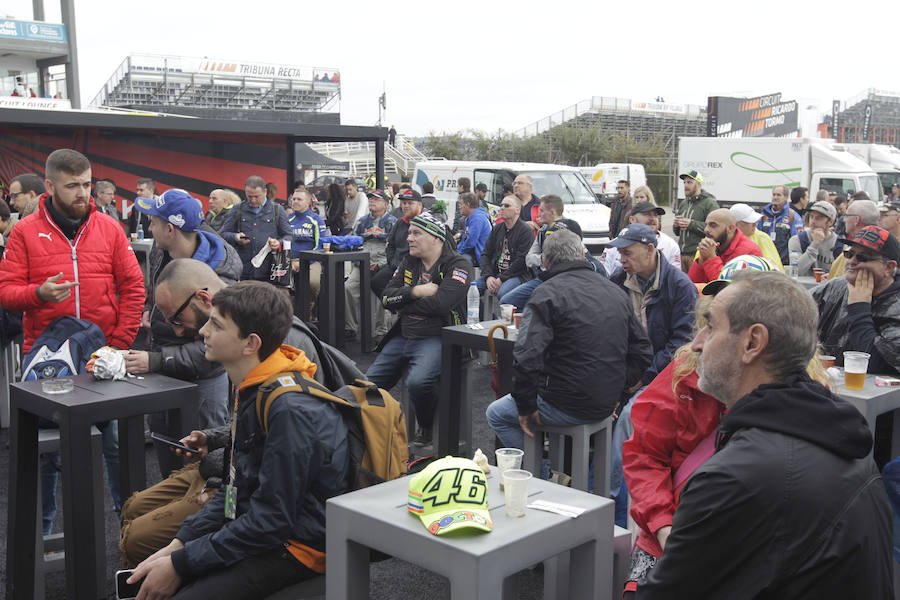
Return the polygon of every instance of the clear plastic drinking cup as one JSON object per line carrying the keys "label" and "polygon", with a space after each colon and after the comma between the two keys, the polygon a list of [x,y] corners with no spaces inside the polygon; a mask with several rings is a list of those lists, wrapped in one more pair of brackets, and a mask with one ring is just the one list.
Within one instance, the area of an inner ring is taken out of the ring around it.
{"label": "clear plastic drinking cup", "polygon": [[514,517],[521,517],[525,516],[525,510],[527,502],[528,492],[528,484],[533,475],[530,472],[519,469],[511,469],[503,472],[502,477],[505,482],[505,511],[507,516]]}
{"label": "clear plastic drinking cup", "polygon": [[843,353],[844,359],[844,384],[847,389],[859,390],[863,389],[870,354],[862,352],[849,351]]}
{"label": "clear plastic drinking cup", "polygon": [[521,468],[524,451],[520,449],[512,448],[500,448],[495,451],[496,460],[498,472],[498,477],[500,484],[500,489],[504,490],[503,476],[504,472],[511,469],[519,469]]}
{"label": "clear plastic drinking cup", "polygon": [[515,305],[509,304],[500,304],[500,311],[502,323],[511,324],[513,313],[515,309]]}

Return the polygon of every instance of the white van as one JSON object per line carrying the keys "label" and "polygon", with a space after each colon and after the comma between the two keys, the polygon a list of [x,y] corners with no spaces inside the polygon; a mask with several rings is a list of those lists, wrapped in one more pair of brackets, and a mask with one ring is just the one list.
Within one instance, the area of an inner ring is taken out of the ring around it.
{"label": "white van", "polygon": [[458,195],[457,182],[460,177],[466,177],[472,182],[472,192],[477,184],[484,183],[487,187],[487,201],[492,222],[499,212],[499,205],[504,195],[504,190],[511,194],[516,175],[523,174],[530,176],[533,182],[533,194],[539,197],[549,194],[558,195],[564,201],[564,216],[578,222],[582,229],[585,243],[589,248],[608,243],[609,208],[597,200],[584,177],[576,167],[549,164],[482,161],[424,161],[417,164],[412,180],[413,187],[421,193],[424,182],[431,182],[434,186],[434,196],[448,204],[448,218],[451,223],[455,214]]}
{"label": "white van", "polygon": [[648,182],[643,165],[633,163],[599,163],[592,167],[579,167],[580,172],[584,175],[594,193],[599,199],[609,201],[617,196],[617,182],[621,180],[629,181],[632,194],[638,186],[647,186]]}

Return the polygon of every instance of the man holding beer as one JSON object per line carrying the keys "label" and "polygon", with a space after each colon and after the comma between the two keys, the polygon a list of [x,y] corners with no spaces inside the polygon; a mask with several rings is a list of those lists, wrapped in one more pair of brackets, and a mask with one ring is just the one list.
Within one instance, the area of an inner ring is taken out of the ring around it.
{"label": "man holding beer", "polygon": [[836,277],[813,289],[812,294],[819,312],[817,332],[825,354],[836,356],[838,364],[843,363],[843,351],[856,351],[870,354],[867,372],[890,375],[900,374],[900,281],[895,274],[900,257],[900,242],[885,229],[874,225],[861,228],[848,239],[838,239],[845,244],[843,253],[847,264],[844,277]]}

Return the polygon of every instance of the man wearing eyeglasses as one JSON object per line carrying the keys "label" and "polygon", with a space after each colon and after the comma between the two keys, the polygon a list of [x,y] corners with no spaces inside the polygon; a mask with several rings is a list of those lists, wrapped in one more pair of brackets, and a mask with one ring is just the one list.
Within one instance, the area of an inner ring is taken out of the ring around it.
{"label": "man wearing eyeglasses", "polygon": [[46,191],[45,185],[43,180],[35,174],[31,173],[27,173],[14,177],[10,182],[8,195],[11,208],[16,212],[21,213],[29,203],[34,201]]}
{"label": "man wearing eyeglasses", "polygon": [[[845,238],[852,238],[856,233],[864,227],[869,226],[878,225],[880,216],[879,210],[874,202],[870,200],[854,200],[847,209],[844,218]],[[844,275],[846,266],[846,258],[840,253],[834,261],[827,275],[830,280]]]}
{"label": "man wearing eyeglasses", "polygon": [[839,239],[845,246],[843,254],[847,265],[845,277],[831,278],[811,291],[819,311],[818,338],[826,354],[834,355],[842,363],[843,351],[859,351],[871,354],[868,370],[872,373],[893,375],[900,372],[900,281],[895,272],[900,259],[900,242],[886,230],[877,226],[865,226],[848,239]]}
{"label": "man wearing eyeglasses", "polygon": [[[182,321],[184,312],[188,311],[191,298],[177,300],[181,307],[166,314],[157,304],[154,290],[160,272],[173,259],[192,258],[208,265],[228,284],[240,279],[243,264],[236,250],[204,222],[201,202],[183,190],[171,188],[156,198],[137,197],[133,208],[149,218],[149,228],[156,243],[149,259],[150,282],[146,305],[151,331],[151,347],[149,352],[132,350],[126,356],[126,369],[132,374],[155,372],[183,380],[196,382],[198,387],[198,418],[201,429],[225,424],[228,417],[228,381],[222,365],[205,360],[205,350],[196,330],[185,327]],[[179,466],[170,450],[158,441],[156,447],[161,472],[163,477]],[[169,430],[164,412],[150,415],[150,431],[176,436],[183,432]]]}

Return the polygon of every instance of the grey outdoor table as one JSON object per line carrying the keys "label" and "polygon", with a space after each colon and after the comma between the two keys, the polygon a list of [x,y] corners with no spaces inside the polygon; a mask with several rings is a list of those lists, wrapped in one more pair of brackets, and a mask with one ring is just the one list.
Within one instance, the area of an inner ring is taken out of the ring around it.
{"label": "grey outdoor table", "polygon": [[309,267],[311,261],[321,261],[323,278],[318,300],[319,327],[319,338],[336,347],[344,347],[345,303],[344,287],[345,277],[344,263],[358,261],[360,265],[360,304],[359,335],[362,352],[371,352],[372,341],[371,310],[372,294],[370,290],[370,256],[368,251],[337,252],[309,251],[301,251],[299,254],[300,264],[299,278],[295,278],[295,312],[303,321],[308,321],[310,316]]}
{"label": "grey outdoor table", "polygon": [[[871,431],[874,437],[876,419],[879,415],[895,411],[900,408],[900,387],[879,387],[874,384],[875,375],[869,374],[865,379],[863,390],[855,390],[847,389],[843,384],[843,379],[833,388],[833,393],[854,405],[865,417]],[[900,456],[900,416],[895,414],[891,439],[891,459]]]}
{"label": "grey outdoor table", "polygon": [[810,290],[820,284],[819,282],[816,282],[814,276],[800,276],[794,281],[796,281],[808,290]]}
{"label": "grey outdoor table", "polygon": [[430,534],[421,521],[406,509],[408,478],[402,478],[333,498],[327,501],[327,532],[326,551],[328,562],[326,591],[328,600],[360,600],[369,598],[369,548],[380,551],[450,578],[451,600],[493,600],[514,598],[516,583],[513,575],[540,562],[556,558],[545,571],[545,598],[556,598],[560,589],[570,588],[563,597],[583,599],[610,599],[612,594],[614,540],[613,523],[614,503],[608,499],[537,479],[529,480],[529,502],[540,499],[588,509],[576,519],[528,508],[523,518],[506,517],[504,500],[494,468],[488,478],[488,499],[494,530],[438,536]]}
{"label": "grey outdoor table", "polygon": [[[438,451],[439,456],[456,455],[459,451],[461,408],[460,396],[462,392],[462,351],[466,348],[482,351],[489,351],[488,334],[492,326],[502,321],[496,320],[481,322],[483,329],[472,329],[466,325],[450,326],[442,328],[442,365],[439,386],[439,400],[437,409]],[[498,330],[494,335],[495,349],[498,354],[498,366],[500,373],[500,395],[512,392],[512,354],[518,331],[507,324],[510,338],[504,339],[502,331]]]}
{"label": "grey outdoor table", "polygon": [[167,410],[176,428],[186,432],[197,427],[197,400],[195,384],[155,374],[118,381],[95,381],[90,374],[72,376],[76,388],[70,393],[50,394],[43,392],[41,380],[11,384],[10,475],[8,523],[6,587],[8,598],[25,598],[32,595],[34,587],[38,512],[33,492],[38,488],[39,466],[37,448],[39,416],[59,424],[62,465],[62,489],[65,541],[67,598],[82,600],[108,597],[103,587],[106,570],[106,553],[102,514],[103,498],[98,496],[93,487],[90,429],[93,423],[119,419],[120,492],[123,501],[133,493],[146,487],[143,414]]}

